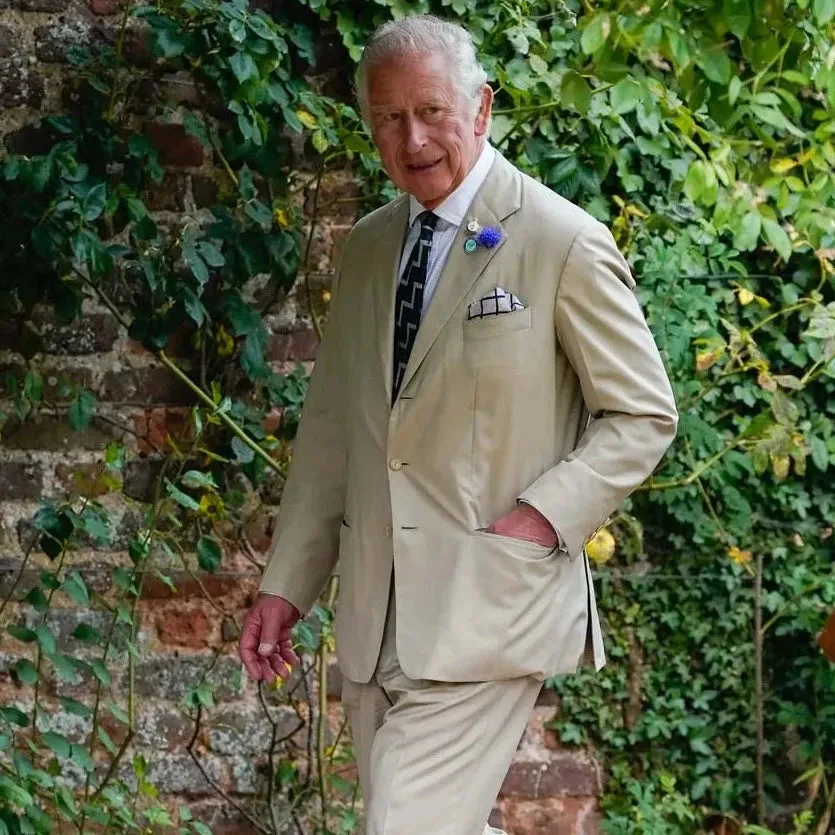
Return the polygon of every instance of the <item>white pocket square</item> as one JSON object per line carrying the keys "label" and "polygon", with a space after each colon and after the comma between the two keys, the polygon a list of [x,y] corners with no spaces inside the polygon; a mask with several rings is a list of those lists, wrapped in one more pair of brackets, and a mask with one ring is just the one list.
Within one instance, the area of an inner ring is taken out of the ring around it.
{"label": "white pocket square", "polygon": [[492,292],[477,301],[470,304],[468,310],[468,320],[511,313],[525,309],[524,305],[516,295],[508,292],[497,286]]}

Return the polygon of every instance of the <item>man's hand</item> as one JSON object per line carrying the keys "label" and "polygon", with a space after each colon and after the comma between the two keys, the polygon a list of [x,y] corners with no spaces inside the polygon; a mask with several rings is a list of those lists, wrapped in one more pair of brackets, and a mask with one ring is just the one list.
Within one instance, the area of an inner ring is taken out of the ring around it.
{"label": "man's hand", "polygon": [[542,514],[530,505],[522,503],[509,513],[496,521],[487,528],[488,532],[513,538],[530,541],[548,548],[556,548],[560,543],[559,537],[550,523]]}
{"label": "man's hand", "polygon": [[291,645],[291,629],[300,617],[299,611],[288,601],[279,596],[260,593],[246,615],[239,644],[239,653],[248,674],[254,681],[263,680],[270,684],[278,677],[286,679],[292,667],[300,662]]}

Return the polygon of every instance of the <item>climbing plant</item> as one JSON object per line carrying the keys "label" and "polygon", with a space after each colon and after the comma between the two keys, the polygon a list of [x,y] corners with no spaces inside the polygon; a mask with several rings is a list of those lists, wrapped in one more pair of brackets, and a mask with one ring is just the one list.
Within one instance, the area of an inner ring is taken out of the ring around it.
{"label": "climbing plant", "polygon": [[[265,13],[237,2],[167,2],[127,9],[120,40],[77,55],[75,107],[45,121],[54,138],[49,154],[6,157],[0,169],[0,210],[13,221],[0,244],[0,307],[18,325],[21,349],[34,360],[40,347],[32,312],[47,303],[64,322],[78,317],[86,297],[108,306],[161,362],[191,387],[197,405],[184,443],[174,439],[173,464],[160,479],[157,512],[182,524],[173,547],[169,531],[158,540],[210,570],[219,561],[221,536],[239,533],[247,503],[232,483],[241,473],[254,490],[283,469],[305,378],[276,374],[265,361],[266,317],[294,281],[307,248],[296,194],[328,165],[354,162],[365,209],[393,195],[342,87],[329,97],[315,71],[316,31],[337,34],[349,68],[375,24],[409,13],[432,11],[460,21],[472,31],[496,94],[493,143],[515,163],[610,226],[634,268],[643,305],[676,389],[682,419],[678,441],[652,478],[592,542],[608,639],[609,667],[550,682],[561,698],[553,725],[563,744],[592,744],[611,775],[603,801],[605,829],[612,833],[688,833],[707,830],[827,833],[835,806],[835,671],[814,640],[834,602],[831,469],[835,466],[835,200],[835,75],[832,0],[708,0],[668,3],[463,0],[304,1]],[[225,173],[217,205],[179,225],[158,223],[143,201],[144,187],[163,176],[159,158],[134,107],[141,85],[185,72],[200,92],[200,106],[152,102],[202,143]],[[34,523],[58,570],[44,573],[31,605],[50,599],[50,585],[82,595],[76,576],[62,572],[61,555],[77,534],[106,535],[108,514],[91,497],[79,505],[45,507]],[[38,825],[38,798],[54,790],[41,773],[21,764],[0,786],[25,813],[0,813],[11,832]],[[45,402],[35,360],[26,376],[10,383],[7,432]],[[15,738],[84,764],[84,754],[51,737],[22,734],[38,724],[33,710],[4,715]],[[39,663],[17,671],[22,684],[35,688],[41,663],[71,664],[54,652],[47,629],[17,625],[17,638],[38,646]],[[133,548],[134,574],[119,577],[125,602],[113,615],[131,623],[138,575],[159,568],[142,537]],[[154,60],[143,70],[125,65],[125,34],[137,19],[150,31]],[[83,427],[96,410],[89,391],[68,390],[70,422]],[[104,458],[102,477],[117,486],[121,452],[114,447]],[[287,795],[290,810],[312,798],[310,775]],[[268,435],[263,416],[279,406],[290,418]],[[322,801],[317,812],[322,829],[344,826]],[[86,798],[90,815],[111,796],[94,790]]]}

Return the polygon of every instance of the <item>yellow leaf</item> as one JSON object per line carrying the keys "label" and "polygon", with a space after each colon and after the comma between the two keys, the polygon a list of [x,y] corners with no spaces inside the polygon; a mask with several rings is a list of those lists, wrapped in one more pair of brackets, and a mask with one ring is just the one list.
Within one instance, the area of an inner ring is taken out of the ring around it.
{"label": "yellow leaf", "polygon": [[751,562],[752,556],[752,552],[747,550],[741,550],[736,546],[732,546],[727,552],[732,561],[738,564],[746,564]]}
{"label": "yellow leaf", "polygon": [[219,356],[228,356],[233,353],[235,345],[234,340],[227,330],[221,325],[219,325],[216,330],[216,335],[217,351]]}
{"label": "yellow leaf", "polygon": [[746,288],[740,288],[738,292],[738,298],[741,305],[745,306],[751,303],[755,299],[755,295],[750,289]]}
{"label": "yellow leaf", "polygon": [[770,166],[772,173],[781,174],[788,172],[799,164],[796,160],[789,158],[785,158],[772,161]]}
{"label": "yellow leaf", "polygon": [[615,538],[607,528],[601,528],[592,537],[584,547],[589,558],[597,565],[602,565],[609,561],[614,556],[616,544]]}
{"label": "yellow leaf", "polygon": [[755,296],[755,300],[760,307],[765,308],[770,308],[770,302],[765,298],[761,296]]}
{"label": "yellow leaf", "polygon": [[696,357],[696,367],[697,371],[706,371],[716,363],[722,356],[724,352],[724,346],[710,351],[699,352]]}
{"label": "yellow leaf", "polygon": [[299,119],[307,128],[312,129],[316,128],[318,124],[315,117],[308,111],[300,109],[296,111],[296,114]]}
{"label": "yellow leaf", "polygon": [[282,230],[286,229],[291,225],[289,216],[286,210],[282,208],[276,208],[273,212],[273,218],[277,226]]}
{"label": "yellow leaf", "polygon": [[790,460],[788,456],[778,455],[772,455],[771,458],[772,469],[776,478],[779,480],[783,480],[788,477],[790,465]]}

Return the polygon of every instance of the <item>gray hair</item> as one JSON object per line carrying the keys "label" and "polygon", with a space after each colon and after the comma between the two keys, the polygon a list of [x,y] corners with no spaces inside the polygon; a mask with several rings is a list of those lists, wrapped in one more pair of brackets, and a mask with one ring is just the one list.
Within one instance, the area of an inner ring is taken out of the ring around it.
{"label": "gray hair", "polygon": [[390,58],[409,57],[422,54],[443,54],[455,72],[457,85],[464,102],[468,104],[474,117],[480,106],[482,89],[487,80],[487,74],[479,62],[471,35],[461,26],[431,15],[416,15],[383,24],[373,33],[365,47],[356,72],[355,83],[361,114],[368,124],[368,74],[371,67]]}

